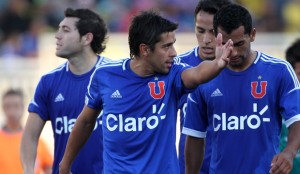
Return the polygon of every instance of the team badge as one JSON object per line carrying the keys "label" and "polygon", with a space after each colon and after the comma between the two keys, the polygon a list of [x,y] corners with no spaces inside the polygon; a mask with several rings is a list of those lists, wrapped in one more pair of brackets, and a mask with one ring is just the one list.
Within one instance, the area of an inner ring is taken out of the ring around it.
{"label": "team badge", "polygon": [[[148,85],[150,89],[150,95],[155,99],[159,99],[163,98],[163,97],[165,94],[165,82],[163,81],[160,81],[156,82],[149,82]],[[158,84],[158,90],[156,90],[157,86]]]}
{"label": "team badge", "polygon": [[[251,82],[251,93],[254,98],[263,98],[265,96],[266,92],[267,81],[259,81],[261,82],[253,81],[255,82]],[[258,88],[258,83],[261,83],[259,84],[260,88],[259,90]]]}

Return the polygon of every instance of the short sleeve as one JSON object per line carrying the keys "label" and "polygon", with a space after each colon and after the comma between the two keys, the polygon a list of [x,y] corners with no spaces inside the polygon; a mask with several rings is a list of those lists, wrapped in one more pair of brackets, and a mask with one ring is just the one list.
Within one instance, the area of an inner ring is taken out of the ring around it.
{"label": "short sleeve", "polygon": [[98,79],[98,75],[99,69],[96,69],[92,75],[91,74],[89,85],[88,85],[86,94],[85,99],[85,104],[89,107],[93,109],[101,110],[102,108],[102,101],[100,93],[100,81]]}
{"label": "short sleeve", "polygon": [[44,76],[43,76],[38,83],[38,84],[35,90],[33,98],[30,102],[28,108],[28,112],[32,112],[37,114],[45,121],[49,120],[50,119],[49,116],[47,109],[48,102],[47,97],[49,89],[48,86],[50,85],[46,85],[46,80]]}
{"label": "short sleeve", "polygon": [[183,133],[190,136],[201,138],[205,138],[206,136],[206,132],[208,125],[208,121],[206,109],[206,104],[203,99],[201,95],[201,86],[199,86],[196,90],[188,95],[187,104],[187,108],[186,115],[182,132]]}

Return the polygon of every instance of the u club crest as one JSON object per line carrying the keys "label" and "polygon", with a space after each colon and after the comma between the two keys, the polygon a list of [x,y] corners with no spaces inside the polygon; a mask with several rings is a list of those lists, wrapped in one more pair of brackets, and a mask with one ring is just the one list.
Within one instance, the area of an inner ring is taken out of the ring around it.
{"label": "u club crest", "polygon": [[148,86],[150,89],[150,95],[155,99],[159,99],[163,98],[163,97],[165,94],[165,82],[163,81],[159,81],[157,82],[150,82],[149,81]]}
{"label": "u club crest", "polygon": [[[253,81],[255,82],[251,82],[251,93],[254,98],[263,98],[265,96],[266,92],[267,81],[263,81],[257,82],[259,81]],[[259,87],[258,85],[259,83]],[[261,89],[258,89],[259,88]]]}

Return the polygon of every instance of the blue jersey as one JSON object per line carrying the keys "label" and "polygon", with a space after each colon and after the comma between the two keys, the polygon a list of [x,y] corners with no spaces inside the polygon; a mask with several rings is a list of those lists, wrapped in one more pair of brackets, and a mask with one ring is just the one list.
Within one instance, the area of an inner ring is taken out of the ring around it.
{"label": "blue jersey", "polygon": [[[68,138],[78,116],[83,109],[85,96],[90,78],[91,75],[95,69],[95,67],[90,71],[82,75],[75,75],[70,71],[68,66],[69,62],[66,62],[49,73],[41,77],[35,92],[34,97],[29,106],[28,111],[36,113],[45,121],[50,120],[52,126],[54,137],[54,153],[53,174],[58,174],[59,164],[63,156]],[[93,133],[76,158],[72,166],[72,173],[75,174],[89,173],[93,174],[98,173],[102,173],[103,165],[103,159],[102,154],[103,150],[102,137],[101,118],[98,118]],[[102,61],[103,57],[99,57],[98,63]]]}
{"label": "blue jersey", "polygon": [[209,82],[199,86],[188,98],[187,114],[182,132],[191,136],[203,138],[208,127],[212,126],[212,140],[211,145],[212,151],[211,158],[210,173],[215,174],[230,174],[234,173],[255,174],[269,173],[271,163],[273,156],[279,152],[279,143],[282,120],[282,116],[286,121],[287,127],[295,122],[300,120],[300,93],[299,82],[291,66],[286,61],[268,56],[258,52],[256,59],[250,67],[242,72],[234,72],[226,68],[214,79]]}
{"label": "blue jersey", "polygon": [[[185,53],[178,56],[182,63],[183,62],[187,64],[192,66],[196,66],[200,64],[203,60],[202,59],[198,53],[199,47],[195,47],[195,48]],[[183,174],[185,173],[185,167],[184,152],[186,135],[182,133],[181,133],[179,141],[179,157],[180,173]],[[204,174],[208,173],[210,160],[210,140],[209,131],[207,134],[206,140],[206,144],[205,155],[200,173]],[[180,109],[180,129],[182,132],[183,122],[184,124],[184,119],[186,115],[187,98],[188,94],[184,94],[182,98],[180,100],[178,108]]]}
{"label": "blue jersey", "polygon": [[123,59],[123,60],[112,62],[98,67],[91,79],[87,94],[86,103],[88,107],[95,109],[103,109],[103,142],[104,150],[103,154],[104,158],[104,173],[131,173],[135,174],[140,173],[150,174],[154,173],[173,174],[179,173],[179,167],[175,145],[176,133],[177,103],[183,94],[191,91],[185,89],[181,79],[181,74],[183,70],[189,67],[186,64],[174,63],[168,74],[158,74],[145,77],[141,77],[134,73],[130,68],[130,63],[131,59]]}

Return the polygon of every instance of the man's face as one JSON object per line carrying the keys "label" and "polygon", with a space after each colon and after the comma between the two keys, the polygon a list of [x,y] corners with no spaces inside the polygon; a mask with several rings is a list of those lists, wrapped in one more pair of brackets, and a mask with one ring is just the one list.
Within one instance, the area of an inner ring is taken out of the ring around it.
{"label": "man's face", "polygon": [[75,57],[76,55],[82,51],[83,47],[80,37],[79,33],[75,25],[75,23],[80,19],[73,17],[67,17],[63,19],[59,25],[58,31],[57,32],[55,36],[56,40],[56,56],[66,58]]}
{"label": "man's face", "polygon": [[148,64],[150,72],[156,73],[167,74],[170,70],[170,69],[173,64],[173,60],[176,55],[177,57],[176,49],[175,51],[174,44],[176,40],[175,37],[175,32],[167,32],[162,34],[161,34],[160,38],[161,38],[159,42],[155,44],[154,50],[153,51],[149,50],[149,55],[146,57]]}
{"label": "man's face", "polygon": [[245,34],[245,31],[244,26],[240,26],[240,27],[235,30],[234,30],[229,34],[224,31],[219,27],[218,28],[218,32],[222,34],[223,38],[222,44],[224,44],[230,39],[232,39],[233,43],[233,49],[230,57],[229,67],[237,71],[242,70],[250,64],[252,63],[251,59],[250,58],[251,46],[251,42],[254,41],[255,35],[255,29],[252,30],[250,34]]}
{"label": "man's face", "polygon": [[23,98],[18,95],[8,95],[4,97],[2,101],[2,106],[4,114],[6,118],[7,122],[14,123],[19,123],[21,118],[22,118],[24,110]]}
{"label": "man's face", "polygon": [[205,12],[204,11],[200,11],[196,16],[195,23],[195,32],[199,47],[199,54],[202,59],[207,60],[211,60],[215,58],[215,49],[216,45],[214,33],[213,28],[213,15]]}

